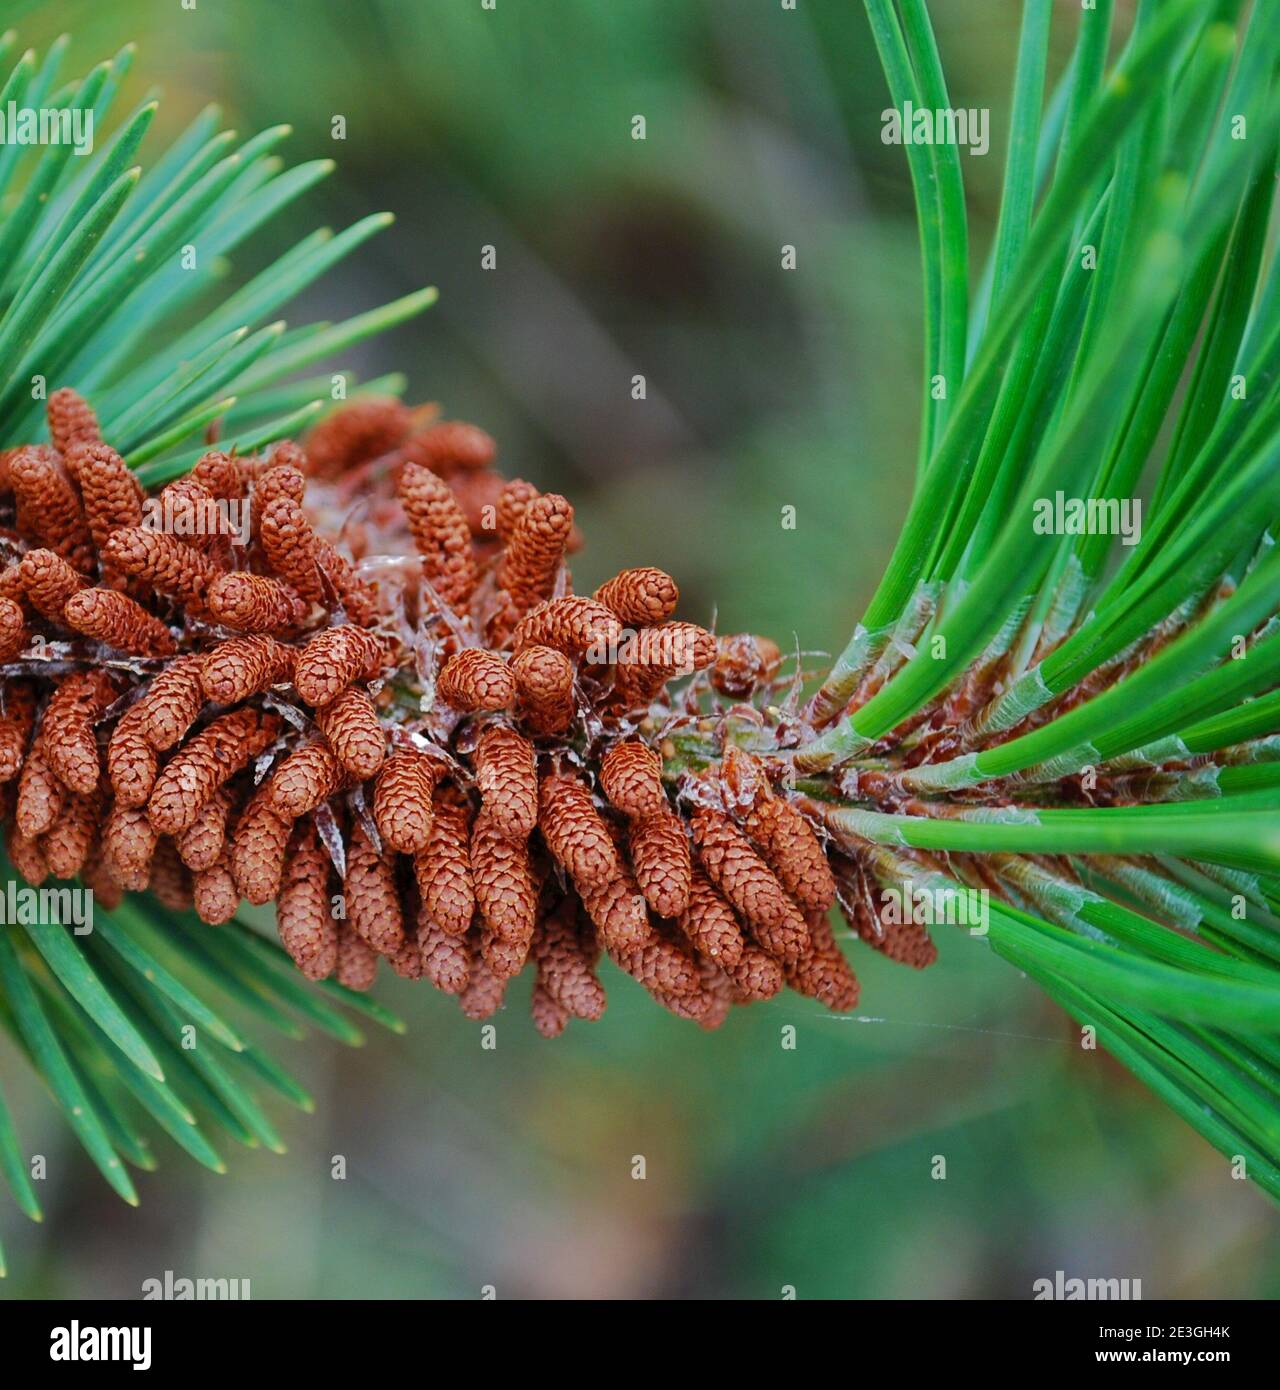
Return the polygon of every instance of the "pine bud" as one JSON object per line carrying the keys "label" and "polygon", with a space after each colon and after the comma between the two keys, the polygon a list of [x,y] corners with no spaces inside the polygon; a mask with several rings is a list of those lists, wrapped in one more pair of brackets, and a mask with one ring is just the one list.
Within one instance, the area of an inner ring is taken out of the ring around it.
{"label": "pine bud", "polygon": [[476,817],[471,836],[470,856],[475,895],[485,926],[504,941],[527,944],[531,941],[536,917],[537,896],[526,843],[503,836],[486,816],[482,814]]}
{"label": "pine bud", "polygon": [[56,452],[43,446],[20,447],[9,459],[8,474],[18,507],[19,529],[36,535],[44,546],[59,555],[81,574],[88,574],[92,569],[94,553],[91,537],[76,491]]}
{"label": "pine bud", "polygon": [[291,588],[282,581],[244,571],[223,573],[214,580],[208,591],[208,608],[218,623],[242,632],[269,633],[296,627],[305,621],[308,609],[304,600]]}
{"label": "pine bud", "polygon": [[697,864],[692,866],[688,907],[679,919],[680,927],[700,956],[715,963],[727,972],[733,972],[742,958],[746,945],[734,911],[706,877]]}
{"label": "pine bud", "polygon": [[46,403],[46,417],[53,447],[65,456],[77,445],[100,441],[101,435],[97,416],[87,402],[72,388],[65,387],[51,393]]}
{"label": "pine bud", "polygon": [[570,595],[541,604],[521,619],[513,634],[514,650],[518,653],[535,645],[552,647],[576,659],[592,651],[594,660],[608,661],[621,640],[622,628],[615,614],[594,600]]}
{"label": "pine bud", "polygon": [[544,494],[530,502],[512,531],[497,571],[497,584],[509,597],[513,614],[517,618],[551,596],[573,525],[573,509],[565,497],[556,494]]}
{"label": "pine bud", "polygon": [[361,819],[353,821],[347,852],[344,892],[348,924],[360,938],[381,956],[393,957],[405,944],[405,932],[399,896],[396,887],[393,855],[389,849],[379,853],[368,838]]}
{"label": "pine bud", "polygon": [[304,701],[317,708],[332,701],[351,684],[375,679],[386,657],[386,645],[372,632],[347,624],[322,631],[304,647],[297,660],[294,676],[295,689]]}
{"label": "pine bud", "polygon": [[623,570],[596,591],[594,598],[614,612],[625,626],[639,628],[662,622],[674,611],[678,603],[679,591],[674,580],[662,570],[650,566]]}
{"label": "pine bud", "polygon": [[690,822],[701,865],[709,878],[744,920],[758,943],[782,961],[796,961],[810,944],[803,916],[784,891],[765,862],[756,853],[747,839],[727,817],[706,807],[696,809]]}
{"label": "pine bud", "polygon": [[359,936],[341,921],[335,924],[337,932],[337,961],[334,977],[342,987],[361,993],[367,992],[375,982],[379,957]]}
{"label": "pine bud", "polygon": [[42,548],[28,551],[19,565],[19,573],[27,601],[43,616],[58,624],[65,625],[63,615],[66,603],[86,586],[86,581],[68,562],[51,550]]}
{"label": "pine bud", "polygon": [[515,679],[509,666],[497,653],[478,647],[467,647],[456,653],[445,663],[437,682],[436,694],[440,700],[459,712],[497,711],[507,709],[514,701],[516,690]]}
{"label": "pine bud", "polygon": [[171,656],[176,650],[176,644],[168,628],[127,595],[109,589],[93,587],[82,590],[68,598],[63,610],[63,620],[68,627],[123,652],[148,657]]}
{"label": "pine bud", "polygon": [[4,708],[0,721],[0,784],[8,783],[18,776],[23,764],[35,721],[35,691],[31,683],[24,681],[8,681],[3,686]]}
{"label": "pine bud", "polygon": [[526,648],[510,662],[510,670],[516,682],[519,715],[532,734],[542,737],[565,732],[572,722],[574,714],[573,682],[574,672],[572,664],[562,653],[549,647],[535,645]]}
{"label": "pine bud", "polygon": [[93,725],[115,698],[115,683],[106,671],[94,670],[65,677],[52,697],[41,720],[40,737],[45,756],[54,772],[71,791],[84,795],[90,794],[97,787],[100,774],[100,757]]}
{"label": "pine bud", "polygon": [[294,824],[276,815],[260,791],[249,803],[238,820],[233,838],[231,860],[232,873],[239,893],[253,905],[262,906],[276,898],[280,889],[287,849]]}
{"label": "pine bud", "polygon": [[451,784],[445,784],[436,791],[428,844],[415,858],[415,872],[422,900],[431,918],[445,933],[457,937],[464,935],[471,923],[474,912],[475,896],[470,863],[470,810],[464,795]]}
{"label": "pine bud", "polygon": [[6,597],[0,597],[0,664],[9,662],[27,646],[29,639],[23,612],[20,604]]}
{"label": "pine bud", "polygon": [[144,526],[123,527],[112,532],[103,548],[103,559],[115,570],[146,582],[197,617],[207,616],[206,597],[216,579],[225,572],[201,553],[169,534],[152,530]]}
{"label": "pine bud", "polygon": [[498,725],[490,725],[481,732],[473,757],[477,788],[481,795],[484,815],[489,818],[499,834],[516,839],[527,839],[537,824],[539,795],[535,755],[532,745],[514,730]]}
{"label": "pine bud", "polygon": [[222,857],[226,844],[227,821],[232,805],[231,791],[224,785],[201,809],[196,818],[177,840],[179,855],[186,866],[194,872],[202,872],[211,869]]}
{"label": "pine bud", "polygon": [[539,790],[539,827],[549,850],[570,876],[579,890],[604,887],[619,876],[622,865],[613,840],[595,806],[589,790],[581,781],[572,776],[555,775],[544,777]]}
{"label": "pine bud", "polygon": [[574,897],[564,897],[543,917],[535,932],[532,953],[537,965],[537,985],[558,1005],[574,1017],[595,1021],[603,1015],[606,1005],[605,992],[595,973],[594,959],[583,938],[577,919],[578,902]]}
{"label": "pine bud", "polygon": [[747,834],[763,855],[784,888],[805,912],[825,913],[835,904],[836,884],[820,841],[809,823],[798,809],[779,796],[761,801],[746,819]]}
{"label": "pine bud", "polygon": [[338,932],[330,910],[328,887],[329,862],[319,843],[314,828],[309,823],[296,829],[286,856],[286,868],[276,908],[277,929],[281,944],[304,976],[312,981],[327,978],[336,969],[338,954]]}
{"label": "pine bud", "polygon": [[691,889],[691,856],[682,820],[665,808],[656,814],[636,819],[629,828],[629,846],[636,880],[649,906],[662,918],[676,919],[688,909]]}
{"label": "pine bud", "polygon": [[600,775],[601,786],[613,807],[628,817],[653,816],[669,810],[662,784],[662,761],[656,750],[637,740],[628,740],[613,745],[605,754],[601,764]]}
{"label": "pine bud", "polygon": [[372,701],[364,690],[353,686],[316,712],[316,723],[345,770],[356,780],[363,781],[376,774],[385,756],[387,735],[379,721]]}
{"label": "pine bud", "polygon": [[199,679],[205,698],[229,706],[291,679],[297,654],[296,649],[281,643],[269,635],[259,634],[222,641],[200,659]]}
{"label": "pine bud", "polygon": [[475,587],[478,576],[472,552],[470,529],[462,512],[447,485],[427,469],[410,462],[401,472],[398,484],[399,497],[422,562],[423,577],[443,602],[456,610],[464,608]]}
{"label": "pine bud", "polygon": [[199,714],[204,701],[200,675],[203,659],[195,654],[178,658],[155,677],[135,707],[138,711],[138,727],[154,750],[163,751],[173,746],[183,738]]}
{"label": "pine bud", "polygon": [[386,846],[399,853],[416,854],[426,849],[432,826],[432,796],[435,785],[443,769],[439,761],[415,749],[401,749],[383,763],[375,784],[373,812],[379,835]]}
{"label": "pine bud", "polygon": [[476,470],[488,467],[496,457],[496,444],[489,434],[477,426],[459,420],[439,422],[415,434],[404,443],[401,453],[404,460],[442,474],[458,469]]}
{"label": "pine bud", "polygon": [[[163,834],[176,834],[188,828],[219,787],[265,750],[280,732],[281,722],[278,716],[243,708],[217,718],[181,748],[158,777],[148,802],[148,814],[157,831]],[[279,811],[268,805],[278,817]]]}
{"label": "pine bud", "polygon": [[345,770],[324,738],[314,738],[297,749],[278,765],[265,785],[265,797],[272,810],[283,819],[296,819],[307,814],[336,793],[345,782]]}

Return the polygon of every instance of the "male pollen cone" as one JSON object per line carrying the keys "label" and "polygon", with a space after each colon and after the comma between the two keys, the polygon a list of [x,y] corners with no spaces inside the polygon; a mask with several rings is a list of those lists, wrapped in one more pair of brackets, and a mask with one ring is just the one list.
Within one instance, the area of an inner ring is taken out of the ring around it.
{"label": "male pollen cone", "polygon": [[404,460],[443,474],[455,469],[477,470],[489,467],[496,457],[497,447],[491,436],[478,426],[461,421],[442,421],[431,426],[410,438],[400,449]]}
{"label": "male pollen cone", "polygon": [[306,603],[291,587],[280,580],[243,571],[221,574],[211,585],[208,592],[208,606],[215,619],[225,626],[250,633],[271,633],[297,626],[305,619],[307,611]]}
{"label": "male pollen cone", "polygon": [[472,550],[470,528],[448,485],[428,469],[411,463],[404,466],[399,478],[399,494],[406,518],[422,561],[423,576],[443,601],[455,609],[465,605],[476,585],[478,573]]}
{"label": "male pollen cone", "polygon": [[361,822],[356,820],[352,828],[343,890],[348,924],[379,955],[391,957],[405,945],[405,935],[402,911],[395,881],[394,869],[389,850],[379,852],[369,839]]}
{"label": "male pollen cone", "polygon": [[515,678],[506,662],[497,654],[482,648],[468,646],[448,659],[437,681],[437,697],[461,712],[498,711],[508,708],[514,702],[516,691]]}
{"label": "male pollen cone", "polygon": [[512,531],[496,574],[497,585],[507,593],[517,617],[551,596],[557,574],[573,528],[573,509],[567,499],[557,494],[545,494],[530,502]]}
{"label": "male pollen cone", "polygon": [[85,587],[87,581],[65,560],[53,551],[46,548],[28,551],[17,568],[26,598],[39,613],[53,622],[65,626],[64,612],[66,603]]}
{"label": "male pollen cone", "polygon": [[166,625],[152,616],[140,605],[126,595],[113,590],[94,587],[81,590],[68,599],[63,610],[63,619],[67,626],[120,651],[140,656],[159,657],[171,655],[177,650],[176,642]]}
{"label": "male pollen cone", "polygon": [[503,835],[487,816],[480,814],[473,824],[470,845],[470,861],[476,900],[487,928],[505,941],[529,945],[536,919],[537,895],[525,843]]}
{"label": "male pollen cone", "polygon": [[103,548],[104,558],[113,569],[148,583],[171,600],[186,607],[194,616],[203,616],[207,611],[205,598],[216,578],[224,572],[203,554],[169,534],[139,526],[118,528],[110,534]]}
{"label": "male pollen cone", "polygon": [[662,622],[674,611],[678,603],[679,591],[675,581],[662,570],[650,566],[624,570],[600,587],[594,595],[595,599],[615,613],[625,625],[638,628]]}
{"label": "male pollen cone", "polygon": [[17,602],[5,597],[0,597],[0,663],[8,662],[27,646],[28,636],[25,621],[21,606]]}
{"label": "male pollen cone", "polygon": [[303,975],[312,980],[326,979],[336,969],[338,954],[338,932],[331,911],[327,885],[329,862],[319,844],[314,828],[305,826],[295,830],[286,857],[286,866],[277,905],[277,929],[281,943]]}
{"label": "male pollen cone", "polygon": [[364,690],[353,686],[316,711],[316,723],[345,770],[353,778],[362,781],[372,778],[382,764],[386,750],[386,733],[379,720],[372,701]]}
{"label": "male pollen cone", "polygon": [[660,756],[648,745],[633,739],[613,745],[603,757],[600,774],[601,786],[613,807],[628,817],[654,815],[666,809],[668,805],[661,781],[662,765]]}
{"label": "male pollen cone", "polygon": [[432,794],[442,769],[439,761],[415,749],[401,749],[392,754],[382,765],[376,780],[372,813],[383,843],[398,853],[415,854],[426,848],[432,825]]}
{"label": "male pollen cone", "polygon": [[299,747],[278,766],[266,784],[266,798],[272,809],[283,818],[295,819],[308,813],[337,792],[345,780],[345,770],[326,740],[320,736]]}
{"label": "male pollen cone", "polygon": [[429,836],[425,848],[415,855],[414,867],[420,893],[432,918],[443,931],[455,936],[464,936],[473,918],[475,898],[470,859],[469,832],[470,809],[464,796],[451,784],[445,784],[436,791]]}
{"label": "male pollen cone", "polygon": [[207,699],[222,704],[234,704],[291,678],[297,654],[296,648],[289,646],[264,633],[223,640],[201,659],[199,682]]}
{"label": "male pollen cone", "polygon": [[378,674],[386,654],[384,643],[372,633],[348,623],[321,632],[303,647],[297,659],[293,678],[295,688],[304,701],[317,708],[334,699],[352,683],[371,680]]}
{"label": "male pollen cone", "polygon": [[500,833],[509,837],[525,839],[533,832],[538,820],[538,782],[534,749],[527,739],[513,730],[500,725],[489,725],[482,731],[475,752],[476,784],[481,796],[484,813]]}
{"label": "male pollen cone", "polygon": [[540,788],[539,827],[549,850],[574,881],[579,889],[605,886],[619,875],[621,866],[616,848],[586,786],[574,776],[554,775],[543,779]]}
{"label": "male pollen cone", "polygon": [[593,651],[593,659],[607,661],[618,646],[622,635],[622,625],[616,615],[603,605],[594,600],[576,596],[567,596],[543,603],[522,618],[513,635],[515,653],[536,645],[554,648],[571,657],[579,658]]}
{"label": "male pollen cone", "polygon": [[[775,790],[793,761],[800,670],[781,679],[778,647],[754,635],[722,638],[677,617],[678,585],[660,568],[623,569],[590,596],[575,593],[565,558],[581,544],[569,500],[496,472],[494,441],[480,428],[384,397],[337,408],[301,443],[284,440],[263,455],[207,450],[188,473],[150,497],[79,395],[61,389],[47,405],[52,442],[0,452],[0,501],[12,523],[0,569],[0,820],[11,863],[29,884],[75,876],[109,906],[138,891],[215,927],[249,904],[275,903],[279,940],[303,975],[367,991],[382,968],[453,995],[466,1019],[492,1018],[516,974],[529,968],[532,1027],[546,1038],[604,1014],[603,953],[671,1015],[706,1029],[788,985],[830,1010],[855,1007],[858,984],[824,915],[837,896],[857,935],[887,957],[921,967],[936,954],[924,928],[881,924],[872,905],[873,863],[839,840],[830,851],[818,805]],[[230,501],[249,509],[241,545],[208,523]]]}
{"label": "male pollen cone", "polygon": [[74,390],[64,387],[53,392],[46,402],[46,413],[50,436],[54,448],[65,457],[75,446],[101,441],[101,436],[98,419],[91,406]]}
{"label": "male pollen cone", "polygon": [[523,720],[535,736],[545,737],[563,733],[574,720],[574,666],[564,654],[550,647],[534,645],[527,647],[512,659],[509,669],[516,682],[518,707]]}

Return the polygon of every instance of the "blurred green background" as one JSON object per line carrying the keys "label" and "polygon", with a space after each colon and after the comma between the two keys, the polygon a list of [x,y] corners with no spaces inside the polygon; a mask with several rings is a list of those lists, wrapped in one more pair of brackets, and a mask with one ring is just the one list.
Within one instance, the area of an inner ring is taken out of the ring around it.
{"label": "blurred green background", "polygon": [[[363,350],[363,375],[405,370],[413,397],[481,422],[500,439],[504,470],[571,494],[589,541],[574,570],[583,589],[626,564],[658,563],[682,582],[682,615],[828,652],[843,642],[883,565],[904,509],[914,454],[919,370],[918,257],[905,158],[879,140],[885,92],[860,4],[847,0],[557,0],[299,0],[202,0],[189,12],[176,0],[63,0],[3,7],[33,45],[70,30],[77,69],[138,39],[132,96],[158,85],[165,101],[145,151],[150,157],[209,100],[242,132],[289,121],[293,159],[334,156],[340,169],[242,262],[246,272],[320,222],[340,226],[385,207],[399,222],[310,295],[295,316],[339,318],[433,282],[442,296],[428,316]],[[251,1279],[254,1298],[463,1296],[735,1297],[1028,1297],[1038,1276],[1140,1277],[1145,1296],[1273,1297],[1280,1292],[1276,1211],[1103,1055],[1082,1050],[1068,1020],[982,944],[959,931],[940,937],[940,963],[920,976],[858,949],[863,1016],[839,1021],[793,995],[739,1012],[713,1037],[666,1016],[613,970],[606,1019],[543,1043],[526,1018],[527,980],[513,988],[491,1052],[445,997],[392,980],[379,987],[412,1029],[350,1053],[322,1041],[272,1045],[318,1094],[317,1117],[284,1116],[288,1157],[237,1151],[223,1179],[196,1170],[170,1148],[134,1212],[108,1194],[9,1051],[0,1055],[27,1149],[49,1156],[43,1229],[0,1207],[11,1270],[0,1296],[138,1297],[143,1279],[176,1275]],[[992,153],[964,159],[976,258],[992,234],[1019,7],[1008,0],[942,0],[932,6],[955,105],[991,107]],[[1067,53],[1079,4],[1063,0],[1055,29],[1055,65]],[[496,247],[497,270],[481,271],[483,245]],[[647,400],[630,397],[635,373],[647,378]],[[646,116],[646,140],[631,139],[632,116]],[[346,1180],[330,1177],[333,1155],[346,1156]],[[781,269],[782,246],[796,247],[796,270]]]}

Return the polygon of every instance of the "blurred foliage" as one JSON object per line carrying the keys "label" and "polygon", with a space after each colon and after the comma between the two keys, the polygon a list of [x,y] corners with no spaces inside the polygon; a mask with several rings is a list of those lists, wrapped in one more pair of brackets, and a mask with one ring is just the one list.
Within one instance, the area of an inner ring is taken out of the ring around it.
{"label": "blurred foliage", "polygon": [[[243,129],[292,122],[291,157],[337,156],[341,170],[308,202],[340,226],[377,207],[395,210],[399,224],[309,297],[301,314],[335,319],[430,280],[442,293],[429,318],[368,346],[361,372],[406,371],[412,393],[482,422],[500,439],[505,470],[571,493],[589,541],[574,570],[584,589],[626,563],[660,563],[682,582],[684,614],[830,651],[844,640],[888,553],[908,496],[915,449],[919,314],[918,257],[905,160],[879,139],[884,90],[860,4],[838,0],[617,0],[503,0],[489,13],[475,0],[200,0],[194,12],[154,0],[60,0],[23,18],[29,43],[69,28],[84,60],[138,39],[137,94],[159,79],[158,144],[212,99]],[[177,1274],[251,1278],[254,1297],[480,1296],[563,1296],[810,1297],[1029,1297],[1033,1278],[1067,1274],[1142,1278],[1145,1296],[1277,1296],[1280,1222],[1267,1201],[1103,1055],[1085,1050],[1063,1014],[960,930],[940,939],[941,961],[920,977],[859,951],[865,1015],[841,1021],[792,996],[752,1007],[711,1037],[661,1014],[612,970],[606,1020],[546,1044],[533,1033],[519,989],[499,1019],[494,1052],[442,997],[393,983],[382,987],[412,1031],[350,1055],[319,1044],[282,1057],[317,1093],[318,1116],[287,1120],[288,1158],[233,1154],[227,1179],[166,1162],[136,1212],[119,1206],[18,1083],[14,1104],[50,1127],[28,1144],[51,1156],[44,1232],[5,1218],[11,1273],[4,1296],[136,1296],[143,1278]],[[1019,8],[1006,0],[947,0],[932,6],[956,104],[991,107],[992,156],[966,160],[976,254],[985,254],[998,182]],[[1057,61],[1071,44],[1074,4],[1063,3],[1054,29]],[[480,270],[481,245],[497,247],[497,271]],[[797,247],[797,270],[780,269],[782,245]],[[647,400],[631,400],[632,374],[645,374]],[[347,1180],[331,1180],[332,1155],[346,1156]],[[781,528],[782,507],[797,507],[797,530]],[[635,114],[646,116],[646,140],[630,138]]]}

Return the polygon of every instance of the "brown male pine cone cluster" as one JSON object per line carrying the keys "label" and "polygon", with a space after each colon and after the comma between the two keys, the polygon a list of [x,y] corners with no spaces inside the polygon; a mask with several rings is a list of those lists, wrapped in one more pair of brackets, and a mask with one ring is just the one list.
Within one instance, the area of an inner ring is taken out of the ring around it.
{"label": "brown male pine cone cluster", "polygon": [[91,407],[66,389],[49,400],[50,443],[9,450],[0,473],[0,791],[9,859],[28,882],[79,877],[108,909],[127,892],[151,891],[168,909],[192,909],[211,926],[231,919],[241,902],[276,905],[279,939],[304,975],[368,990],[379,965],[455,996],[469,1019],[489,1018],[517,973],[531,971],[534,1023],[547,1037],[604,1012],[603,955],[676,1016],[716,1028],[733,1008],[792,988],[837,1011],[854,1007],[859,988],[826,919],[838,896],[860,935],[895,959],[926,965],[932,945],[919,929],[879,940],[861,916],[861,866],[837,863],[839,884],[815,828],[789,797],[781,761],[733,749],[695,770],[664,771],[671,735],[778,689],[779,648],[752,635],[723,638],[675,617],[678,587],[661,569],[629,568],[588,595],[575,594],[566,558],[579,544],[570,502],[494,471],[495,445],[484,431],[388,400],[364,400],[335,411],[302,446],[283,442],[261,458],[209,451],[188,475],[150,497],[100,433]]}

